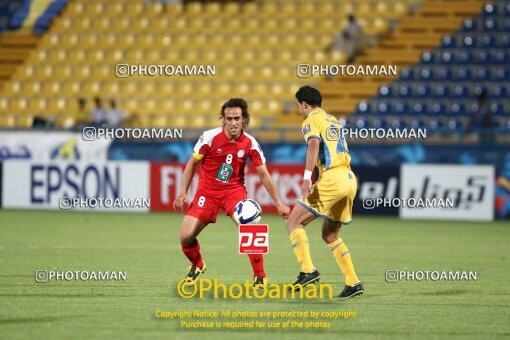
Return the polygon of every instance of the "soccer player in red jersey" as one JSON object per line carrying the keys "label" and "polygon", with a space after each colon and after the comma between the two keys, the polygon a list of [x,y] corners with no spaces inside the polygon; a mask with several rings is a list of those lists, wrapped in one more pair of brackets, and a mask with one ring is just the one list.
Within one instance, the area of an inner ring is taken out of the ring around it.
{"label": "soccer player in red jersey", "polygon": [[[243,130],[248,126],[250,118],[247,102],[241,98],[232,98],[223,105],[221,109],[220,118],[223,122],[223,126],[204,132],[197,143],[184,171],[181,191],[174,201],[174,209],[183,210],[183,205],[187,198],[187,193],[197,165],[203,162],[198,189],[182,223],[180,233],[180,239],[183,253],[191,262],[188,273],[185,278],[189,284],[193,284],[201,273],[205,272],[206,266],[200,254],[200,245],[196,236],[210,223],[215,223],[217,214],[220,208],[224,209],[228,216],[232,217],[236,204],[247,197],[246,189],[244,185],[244,170],[248,157],[253,162],[262,183],[274,201],[279,214],[285,218],[289,215],[290,208],[283,204],[272,181],[271,177],[266,167],[263,153],[257,141]],[[250,261],[254,272],[254,286],[265,285],[267,281],[261,254],[249,254]]]}

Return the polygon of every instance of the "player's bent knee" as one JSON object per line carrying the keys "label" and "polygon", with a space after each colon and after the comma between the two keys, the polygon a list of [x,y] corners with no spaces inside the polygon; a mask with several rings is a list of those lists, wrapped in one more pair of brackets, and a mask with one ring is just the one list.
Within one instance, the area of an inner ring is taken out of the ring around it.
{"label": "player's bent knee", "polygon": [[183,233],[181,233],[180,238],[181,245],[182,244],[190,245],[194,243],[196,239],[196,237],[191,234]]}
{"label": "player's bent knee", "polygon": [[285,220],[285,224],[289,233],[298,228],[301,227],[301,221],[300,223],[301,218],[300,209],[299,211],[300,206],[296,205],[292,210],[290,214],[289,215],[287,220]]}
{"label": "player's bent knee", "polygon": [[289,216],[289,219],[285,220],[285,225],[287,229],[289,232],[290,233],[299,227],[300,225],[295,219],[291,219]]}
{"label": "player's bent knee", "polygon": [[335,242],[338,238],[338,234],[336,233],[322,233],[322,239],[328,244]]}

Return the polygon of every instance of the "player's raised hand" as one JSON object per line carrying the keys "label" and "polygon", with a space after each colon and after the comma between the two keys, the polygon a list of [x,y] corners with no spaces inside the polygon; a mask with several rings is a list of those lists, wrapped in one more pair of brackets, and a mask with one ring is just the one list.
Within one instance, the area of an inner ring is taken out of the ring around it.
{"label": "player's raised hand", "polygon": [[283,217],[285,220],[287,219],[290,212],[290,208],[286,205],[281,202],[277,202],[276,205],[279,215]]}
{"label": "player's raised hand", "polygon": [[183,210],[183,205],[187,198],[187,193],[185,192],[181,192],[176,198],[173,203],[173,208],[176,210]]}
{"label": "player's raised hand", "polygon": [[303,180],[303,182],[301,186],[302,198],[302,200],[306,200],[309,195],[311,194],[312,190],[312,185],[311,180]]}

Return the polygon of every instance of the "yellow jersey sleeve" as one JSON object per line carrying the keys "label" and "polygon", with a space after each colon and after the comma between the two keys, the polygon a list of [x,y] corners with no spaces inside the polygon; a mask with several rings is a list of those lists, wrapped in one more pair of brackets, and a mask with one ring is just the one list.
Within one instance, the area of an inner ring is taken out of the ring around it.
{"label": "yellow jersey sleeve", "polygon": [[307,142],[309,138],[315,137],[316,138],[321,139],[321,126],[320,121],[321,120],[317,119],[317,115],[310,115],[308,118],[303,121],[302,126],[302,130],[304,137],[305,141]]}

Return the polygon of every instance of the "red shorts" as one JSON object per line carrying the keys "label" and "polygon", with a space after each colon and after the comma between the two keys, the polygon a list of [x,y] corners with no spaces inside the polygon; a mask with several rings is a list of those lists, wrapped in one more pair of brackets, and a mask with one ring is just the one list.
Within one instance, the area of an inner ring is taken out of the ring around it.
{"label": "red shorts", "polygon": [[247,198],[246,188],[242,187],[231,190],[217,190],[219,191],[206,190],[199,187],[191,204],[185,215],[187,215],[195,217],[205,224],[216,222],[216,217],[220,208],[226,211],[228,216],[232,216],[235,207],[238,202]]}

